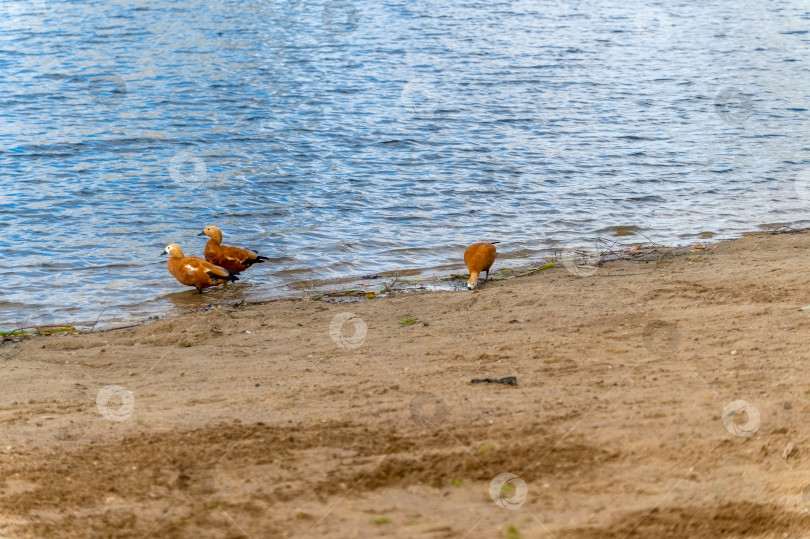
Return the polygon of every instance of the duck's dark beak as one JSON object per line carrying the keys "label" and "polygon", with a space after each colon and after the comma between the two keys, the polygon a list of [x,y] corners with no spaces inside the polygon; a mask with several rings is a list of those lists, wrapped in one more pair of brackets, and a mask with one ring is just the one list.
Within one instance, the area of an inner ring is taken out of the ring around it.
{"label": "duck's dark beak", "polygon": [[160,255],[161,256],[165,255],[167,254],[165,250],[161,252]]}
{"label": "duck's dark beak", "polygon": [[202,232],[196,235],[199,236],[204,236],[205,234],[204,230],[203,232]]}

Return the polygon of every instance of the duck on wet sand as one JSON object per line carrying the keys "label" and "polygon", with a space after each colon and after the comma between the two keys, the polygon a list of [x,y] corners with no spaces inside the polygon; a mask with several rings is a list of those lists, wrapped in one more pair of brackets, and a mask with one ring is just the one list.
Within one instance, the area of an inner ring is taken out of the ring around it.
{"label": "duck on wet sand", "polygon": [[202,232],[198,236],[206,235],[210,238],[206,244],[204,254],[206,260],[228,270],[233,273],[237,274],[245,270],[254,264],[265,262],[269,257],[259,256],[257,253],[250,250],[232,246],[225,246],[221,245],[223,235],[221,229],[215,226],[206,226]]}
{"label": "duck on wet sand", "polygon": [[223,284],[229,281],[235,281],[239,279],[234,274],[226,269],[210,263],[196,256],[185,256],[180,246],[176,244],[169,244],[162,253],[170,256],[168,263],[168,270],[181,284],[195,287],[201,294],[204,288]]}
{"label": "duck on wet sand", "polygon": [[470,290],[476,289],[479,275],[482,271],[486,272],[486,280],[488,280],[488,273],[495,260],[497,255],[494,243],[475,243],[467,248],[464,255],[464,261],[470,273],[470,278],[466,286]]}

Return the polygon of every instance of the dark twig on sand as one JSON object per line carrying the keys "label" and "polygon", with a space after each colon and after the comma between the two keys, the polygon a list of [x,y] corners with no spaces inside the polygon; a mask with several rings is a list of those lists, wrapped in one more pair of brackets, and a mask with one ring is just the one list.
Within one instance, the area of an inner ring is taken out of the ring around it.
{"label": "dark twig on sand", "polygon": [[471,383],[475,384],[480,383],[484,383],[503,384],[508,385],[517,386],[517,378],[514,376],[510,376],[499,379],[485,378],[487,379],[472,379]]}

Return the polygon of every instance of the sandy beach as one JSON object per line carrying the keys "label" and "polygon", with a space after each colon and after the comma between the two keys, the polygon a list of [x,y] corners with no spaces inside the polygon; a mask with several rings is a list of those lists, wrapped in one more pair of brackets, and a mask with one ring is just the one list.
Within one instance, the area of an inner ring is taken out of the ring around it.
{"label": "sandy beach", "polygon": [[[477,292],[419,292],[339,304],[318,300],[281,300],[259,305],[222,306],[122,329],[81,334],[41,335],[3,344],[0,396],[0,537],[507,537],[810,537],[810,452],[808,359],[810,286],[810,233],[749,236],[733,241],[607,263],[578,275],[561,265],[518,278],[487,283]],[[470,380],[515,377],[517,384],[474,383]]]}

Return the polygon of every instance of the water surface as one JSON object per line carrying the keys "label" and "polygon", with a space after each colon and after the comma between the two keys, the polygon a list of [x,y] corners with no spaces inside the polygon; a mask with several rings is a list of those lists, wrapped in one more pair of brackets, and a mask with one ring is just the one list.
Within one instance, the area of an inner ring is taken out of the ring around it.
{"label": "water surface", "polygon": [[810,14],[804,2],[624,3],[592,0],[578,3],[385,1],[115,1],[61,2],[1,0],[0,11],[0,228],[3,232],[0,326],[82,320],[124,320],[200,303],[168,274],[159,253],[168,242],[180,243],[188,254],[200,255],[205,241],[195,236],[207,223],[221,226],[228,242],[257,249],[273,261],[246,272],[241,287],[209,296],[254,299],[288,295],[329,279],[397,270],[443,268],[458,263],[466,243],[499,240],[504,259],[530,257],[552,246],[586,244],[600,237],[612,238],[616,226],[636,227],[621,242],[688,243],[708,230],[723,238],[773,223],[806,226],[810,195],[810,156],[807,146]]}

